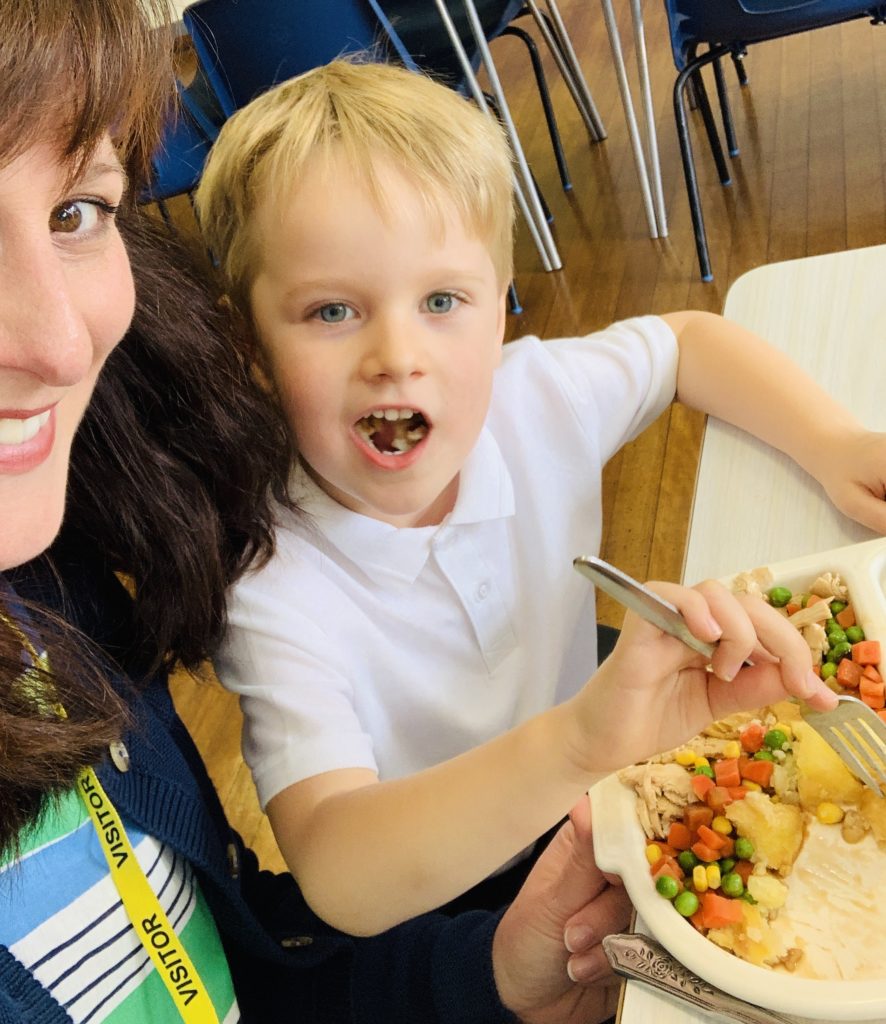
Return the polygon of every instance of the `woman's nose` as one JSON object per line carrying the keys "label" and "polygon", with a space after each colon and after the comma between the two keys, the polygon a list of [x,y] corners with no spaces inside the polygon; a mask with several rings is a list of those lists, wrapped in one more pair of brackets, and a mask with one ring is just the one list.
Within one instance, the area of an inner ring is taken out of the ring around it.
{"label": "woman's nose", "polygon": [[17,370],[35,377],[48,386],[62,387],[74,385],[87,374],[93,363],[92,340],[82,310],[84,299],[72,278],[71,270],[49,241],[41,241],[23,250],[21,246],[0,261],[0,371]]}

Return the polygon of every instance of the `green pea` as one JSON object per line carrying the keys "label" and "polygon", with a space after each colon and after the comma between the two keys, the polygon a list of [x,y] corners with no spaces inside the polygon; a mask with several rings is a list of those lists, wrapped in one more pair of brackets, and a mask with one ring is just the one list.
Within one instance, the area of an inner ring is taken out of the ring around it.
{"label": "green pea", "polygon": [[751,905],[757,905],[758,901],[753,897],[749,891],[745,891],[739,898],[743,901]]}
{"label": "green pea", "polygon": [[810,594],[806,593],[799,596],[799,602],[801,607],[803,608],[807,607]]}
{"label": "green pea", "polygon": [[693,868],[700,863],[699,858],[690,850],[684,850],[679,853],[677,857],[677,861],[681,868],[688,874],[692,872]]}
{"label": "green pea", "polygon": [[843,641],[833,646],[828,656],[833,655],[833,661],[839,661],[851,654],[852,645],[847,641]]}
{"label": "green pea", "polygon": [[782,587],[773,587],[768,594],[772,606],[777,607],[783,607],[791,601],[792,593],[788,588]]}
{"label": "green pea", "polygon": [[677,895],[674,901],[674,907],[681,915],[688,918],[697,912],[699,905],[699,901],[696,894],[687,890]]}
{"label": "green pea", "polygon": [[762,750],[756,752],[753,756],[753,760],[774,762],[775,758],[770,750],[760,749]]}
{"label": "green pea", "polygon": [[714,771],[710,766],[700,765],[695,768],[694,775],[704,775],[712,779],[716,777]]}
{"label": "green pea", "polygon": [[731,872],[735,866],[736,862],[734,858],[728,857],[730,858],[722,858],[719,862],[721,874],[721,878]]}
{"label": "green pea", "polygon": [[835,663],[831,662],[824,662],[821,667],[821,675],[822,679],[826,680],[835,676],[837,672],[837,667]]}
{"label": "green pea", "polygon": [[677,895],[679,891],[679,884],[672,876],[665,874],[661,874],[656,880],[656,889],[660,895],[669,900],[673,900]]}
{"label": "green pea", "polygon": [[830,604],[830,610],[834,616],[845,610],[847,603],[838,599],[834,599]]}
{"label": "green pea", "polygon": [[765,733],[763,740],[763,745],[771,750],[779,750],[784,748],[787,744],[788,738],[783,730],[774,728]]}
{"label": "green pea", "polygon": [[744,892],[745,888],[741,876],[735,872],[729,872],[721,878],[720,888],[723,895],[733,898],[739,898]]}
{"label": "green pea", "polygon": [[835,618],[829,618],[824,622],[824,628],[827,635],[836,629],[842,628]]}
{"label": "green pea", "polygon": [[745,837],[739,837],[735,840],[734,849],[735,856],[739,859],[744,860],[750,860],[754,853],[755,849],[753,843]]}
{"label": "green pea", "polygon": [[855,625],[847,628],[845,632],[846,639],[852,644],[859,643],[865,639],[865,635],[862,627]]}
{"label": "green pea", "polygon": [[847,640],[848,634],[840,627],[838,626],[826,633],[829,644],[832,647]]}

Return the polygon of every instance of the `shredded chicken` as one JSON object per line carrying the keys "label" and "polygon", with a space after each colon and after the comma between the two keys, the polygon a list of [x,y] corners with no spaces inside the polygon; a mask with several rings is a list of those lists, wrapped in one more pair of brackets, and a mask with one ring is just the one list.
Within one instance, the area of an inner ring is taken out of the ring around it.
{"label": "shredded chicken", "polygon": [[825,572],[816,579],[810,588],[810,593],[828,599],[838,599],[844,601],[848,601],[848,587],[843,583],[839,573]]}
{"label": "shredded chicken", "polygon": [[738,594],[745,593],[763,598],[768,600],[767,592],[772,586],[774,579],[772,572],[768,567],[759,567],[753,570],[740,573],[734,578],[732,586],[733,592]]}
{"label": "shredded chicken", "polygon": [[681,817],[686,805],[697,800],[691,785],[691,777],[685,768],[675,763],[663,764],[647,763],[626,768],[619,772],[619,777],[622,782],[632,786],[637,794],[637,813],[647,838],[664,838],[671,823]]}
{"label": "shredded chicken", "polygon": [[813,664],[818,665],[822,664],[823,657],[829,648],[829,644],[826,632],[824,628],[819,622],[814,622],[804,627],[802,631],[805,640],[811,651]]}
{"label": "shredded chicken", "polygon": [[830,607],[827,601],[823,600],[800,609],[788,618],[788,621],[798,629],[801,629],[813,623],[823,622],[832,617]]}

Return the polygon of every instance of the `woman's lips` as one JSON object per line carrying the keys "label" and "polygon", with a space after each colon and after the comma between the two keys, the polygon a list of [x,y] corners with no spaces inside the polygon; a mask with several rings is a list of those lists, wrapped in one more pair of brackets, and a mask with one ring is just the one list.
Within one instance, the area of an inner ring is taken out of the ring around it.
{"label": "woman's lips", "polygon": [[43,463],[51,452],[54,443],[56,420],[54,406],[36,411],[0,410],[0,474],[16,474],[28,472]]}

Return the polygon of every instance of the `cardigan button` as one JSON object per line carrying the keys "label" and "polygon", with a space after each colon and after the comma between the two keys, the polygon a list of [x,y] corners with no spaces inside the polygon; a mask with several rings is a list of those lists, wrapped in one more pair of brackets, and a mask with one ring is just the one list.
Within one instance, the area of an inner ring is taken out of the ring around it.
{"label": "cardigan button", "polygon": [[281,939],[281,946],[288,949],[293,948],[304,948],[312,945],[314,937],[305,935],[298,936],[289,937]]}
{"label": "cardigan button", "polygon": [[233,879],[237,879],[240,874],[240,860],[238,848],[235,843],[231,842],[227,846],[226,850],[229,874]]}
{"label": "cardigan button", "polygon": [[122,773],[128,772],[130,768],[130,756],[128,750],[122,741],[112,741],[109,747],[109,751],[111,759],[115,767]]}

